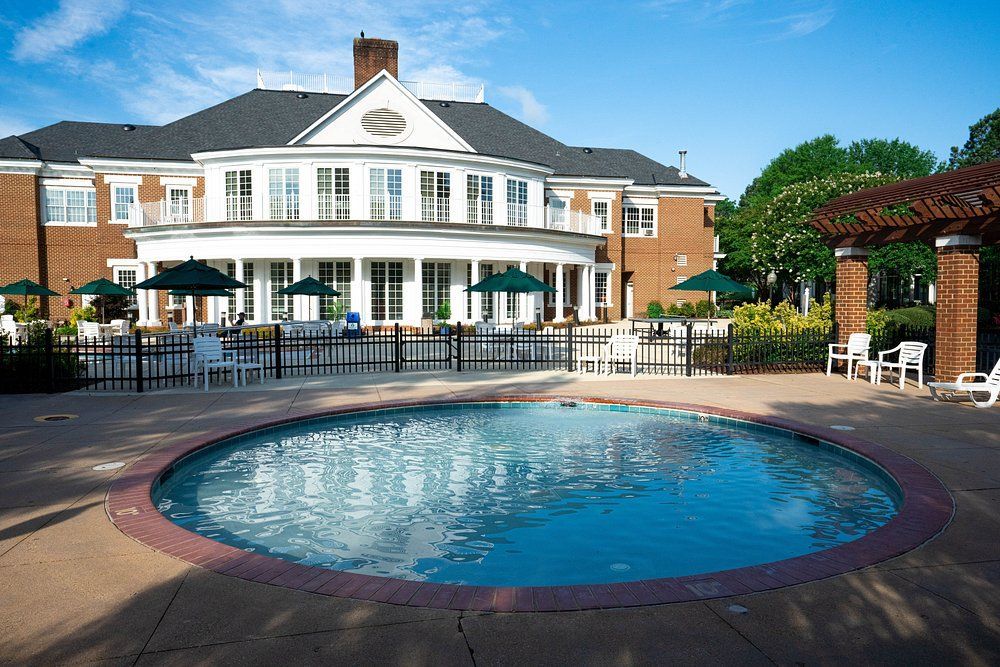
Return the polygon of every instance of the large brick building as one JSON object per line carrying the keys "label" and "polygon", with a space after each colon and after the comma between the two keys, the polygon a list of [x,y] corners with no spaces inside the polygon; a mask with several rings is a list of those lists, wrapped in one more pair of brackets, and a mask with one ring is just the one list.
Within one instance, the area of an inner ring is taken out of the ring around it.
{"label": "large brick building", "polygon": [[[359,38],[354,44],[354,84],[286,82],[270,86],[260,77],[257,89],[163,126],[63,122],[0,141],[0,282],[31,278],[61,293],[100,275],[130,285],[193,255],[248,283],[231,299],[205,299],[206,317],[215,320],[244,311],[251,321],[325,316],[323,303],[276,294],[282,286],[310,274],[340,289],[349,309],[361,311],[365,323],[416,322],[448,300],[455,320],[516,317],[531,319],[543,307],[545,318],[560,321],[576,308],[581,319],[617,319],[644,311],[648,302],[704,299],[704,294],[665,291],[681,279],[713,267],[715,188],[681,169],[663,165],[632,150],[568,146],[484,104],[482,89],[399,81],[396,42]],[[513,298],[467,293],[469,283],[515,265],[556,287],[556,295]],[[134,316],[148,326],[191,317],[191,305],[154,292],[139,294]],[[50,319],[63,319],[74,302],[54,297],[42,304]]]}

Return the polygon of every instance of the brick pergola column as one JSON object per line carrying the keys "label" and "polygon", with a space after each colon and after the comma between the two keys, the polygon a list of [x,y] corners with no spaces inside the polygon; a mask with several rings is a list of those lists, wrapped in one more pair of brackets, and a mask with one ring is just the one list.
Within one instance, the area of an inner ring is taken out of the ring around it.
{"label": "brick pergola column", "polygon": [[846,344],[851,333],[862,333],[866,332],[868,280],[868,259],[869,251],[865,248],[851,247],[835,248],[836,266],[836,287],[834,307],[836,322],[838,326],[838,343]]}
{"label": "brick pergola column", "polygon": [[935,379],[939,381],[954,381],[961,373],[975,371],[976,359],[978,291],[981,237],[968,235],[951,235],[936,237],[937,273],[935,351]]}

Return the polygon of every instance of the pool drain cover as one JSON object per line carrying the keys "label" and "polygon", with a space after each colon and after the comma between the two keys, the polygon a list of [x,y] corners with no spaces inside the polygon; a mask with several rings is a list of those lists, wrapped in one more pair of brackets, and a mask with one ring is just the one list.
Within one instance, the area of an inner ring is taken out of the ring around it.
{"label": "pool drain cover", "polygon": [[53,422],[64,421],[74,419],[78,417],[78,415],[70,414],[57,414],[53,415],[47,415],[36,417],[35,416],[34,421],[39,422]]}
{"label": "pool drain cover", "polygon": [[125,463],[120,461],[116,461],[95,465],[92,469],[96,471],[102,471],[113,470],[118,469],[124,467]]}

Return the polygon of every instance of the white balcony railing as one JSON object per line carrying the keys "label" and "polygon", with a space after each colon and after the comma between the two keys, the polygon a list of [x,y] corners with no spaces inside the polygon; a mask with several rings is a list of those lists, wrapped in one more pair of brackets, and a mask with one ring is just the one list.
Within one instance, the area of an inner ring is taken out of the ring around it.
{"label": "white balcony railing", "polygon": [[414,200],[395,195],[371,195],[363,202],[353,202],[349,195],[320,195],[308,205],[296,195],[268,195],[264,201],[254,201],[252,197],[195,198],[183,203],[162,201],[134,205],[130,225],[136,227],[209,222],[233,222],[259,220],[293,220],[304,219],[335,220],[410,221],[495,225],[548,229],[566,232],[600,235],[600,219],[587,213],[559,208],[482,200],[467,200],[464,206],[458,205],[459,199],[421,197]]}
{"label": "white balcony railing", "polygon": [[350,195],[343,195],[321,194],[317,196],[317,218],[321,220],[348,220],[351,218],[350,205]]}

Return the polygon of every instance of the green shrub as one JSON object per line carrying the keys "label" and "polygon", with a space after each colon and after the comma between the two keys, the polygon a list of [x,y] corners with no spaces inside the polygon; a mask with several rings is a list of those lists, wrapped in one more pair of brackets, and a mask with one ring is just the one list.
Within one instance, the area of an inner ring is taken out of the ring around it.
{"label": "green shrub", "polygon": [[14,317],[17,322],[24,323],[31,322],[38,319],[40,310],[37,297],[32,296],[27,299],[25,303],[19,306],[15,305]]}
{"label": "green shrub", "polygon": [[90,322],[96,320],[96,309],[92,304],[87,306],[73,308],[70,312],[70,317],[69,324],[75,327],[78,321],[81,320]]}
{"label": "green shrub", "polygon": [[659,301],[651,301],[647,306],[646,312],[646,316],[650,318],[658,318],[663,317],[665,311],[662,305]]}
{"label": "green shrub", "polygon": [[449,301],[445,299],[438,307],[435,312],[435,317],[442,322],[447,322],[451,317],[451,307]]}
{"label": "green shrub", "polygon": [[901,325],[905,325],[925,327],[933,327],[935,324],[935,306],[925,305],[910,307],[885,311],[886,317],[893,322]]}
{"label": "green shrub", "polygon": [[790,301],[783,301],[774,307],[764,302],[743,304],[734,308],[732,318],[736,334],[776,334],[805,331],[823,331],[832,327],[832,306],[828,301],[820,302],[812,300],[808,316],[803,316]]}

